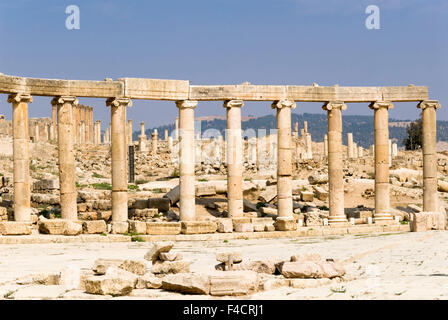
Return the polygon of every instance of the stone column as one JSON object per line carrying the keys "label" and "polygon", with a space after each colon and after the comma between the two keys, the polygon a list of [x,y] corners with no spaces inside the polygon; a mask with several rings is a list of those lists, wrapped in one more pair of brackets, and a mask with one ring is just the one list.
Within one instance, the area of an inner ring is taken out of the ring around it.
{"label": "stone column", "polygon": [[313,158],[312,145],[312,140],[311,135],[310,133],[306,133],[306,154],[307,159],[311,159]]}
{"label": "stone column", "polygon": [[164,140],[167,141],[168,141],[168,131],[166,128],[164,131]]}
{"label": "stone column", "polygon": [[358,148],[358,158],[363,158],[363,149],[360,145]]}
{"label": "stone column", "polygon": [[438,196],[437,189],[438,185],[437,174],[436,130],[436,110],[440,108],[440,103],[436,100],[429,100],[421,102],[418,106],[418,108],[422,109],[422,135],[423,165],[423,211],[428,212],[435,212],[439,211],[438,205]]}
{"label": "stone column", "polygon": [[175,122],[175,140],[178,140],[179,138],[179,119],[180,118],[176,117]]}
{"label": "stone column", "polygon": [[60,97],[56,97],[51,101],[52,105],[57,107],[58,127],[58,145],[59,167],[60,194],[61,214],[63,219],[73,220],[77,220],[77,194],[75,182],[75,160],[73,143],[74,144],[73,108],[78,102],[75,97],[65,96]]}
{"label": "stone column", "polygon": [[55,140],[56,139],[57,127],[57,110],[55,105],[53,105],[52,108],[52,125],[51,123],[52,128],[50,131],[50,138],[51,140]]}
{"label": "stone column", "polygon": [[128,144],[131,145],[132,145],[133,141],[133,136],[132,138],[133,130],[133,124],[132,120],[128,120]]}
{"label": "stone column", "polygon": [[[293,220],[292,189],[292,164],[291,157],[292,153],[291,144],[291,109],[295,109],[296,105],[294,101],[283,99],[285,100],[276,101],[272,104],[272,108],[276,108],[277,112],[277,123],[278,135],[277,139],[278,143],[277,182],[277,197],[278,217],[282,220]],[[276,225],[277,230],[292,230],[297,227],[295,223],[286,223],[282,226],[279,224]]]}
{"label": "stone column", "polygon": [[152,153],[155,154],[157,153],[158,149],[158,133],[157,129],[154,129],[154,131],[151,136],[151,141]]}
{"label": "stone column", "polygon": [[13,175],[14,197],[14,221],[30,222],[31,209],[30,202],[30,182],[29,159],[29,130],[28,107],[28,103],[32,103],[33,99],[29,94],[23,94],[17,93],[8,96],[8,103],[12,103],[12,119],[13,141]]}
{"label": "stone column", "polygon": [[96,145],[100,145],[101,143],[101,122],[102,121],[98,120],[95,122],[94,131],[94,142]]}
{"label": "stone column", "polygon": [[224,108],[226,108],[226,116],[227,128],[226,132],[227,152],[226,158],[227,162],[227,187],[228,209],[228,218],[241,217],[243,214],[243,193],[242,189],[243,163],[242,164],[243,154],[242,136],[241,125],[241,109],[245,103],[241,100],[224,101]]}
{"label": "stone column", "polygon": [[346,106],[343,102],[337,101],[326,103],[322,108],[327,111],[328,125],[328,164],[329,186],[329,207],[330,211],[329,216],[329,225],[346,225],[347,221],[344,211],[344,196],[343,173],[342,146],[342,110],[346,110]]}
{"label": "stone column", "polygon": [[393,218],[390,211],[389,176],[389,139],[388,116],[388,110],[393,108],[393,103],[386,101],[378,101],[370,104],[370,108],[374,110],[374,139],[375,145],[374,152],[375,174],[375,201],[374,222],[383,224],[392,222]]}
{"label": "stone column", "polygon": [[308,132],[307,128],[308,130],[307,125],[307,121],[304,121],[304,129],[303,129],[305,134],[309,133]]}
{"label": "stone column", "polygon": [[[126,129],[126,107],[131,106],[133,102],[129,99],[125,98],[108,98],[105,104],[111,108],[111,156],[112,178],[112,222],[127,222],[128,216],[128,197],[127,192],[128,188],[127,179],[127,152]],[[124,229],[119,231],[117,229],[116,233],[123,233]]]}
{"label": "stone column", "polygon": [[353,134],[351,133],[347,133],[347,155],[348,159],[352,159],[354,157],[353,148]]}
{"label": "stone column", "polygon": [[176,101],[176,105],[179,110],[179,122],[180,126],[179,131],[179,173],[180,177],[179,181],[180,193],[180,221],[195,221],[195,171],[194,148],[194,109],[197,105],[198,101],[184,100],[181,101]]}
{"label": "stone column", "polygon": [[105,130],[104,139],[104,143],[109,144],[110,142],[110,131],[108,126]]}
{"label": "stone column", "polygon": [[324,154],[327,158],[328,154],[328,136],[329,135],[325,134],[324,139]]}
{"label": "stone column", "polygon": [[37,120],[34,124],[34,142],[36,143],[40,140],[39,133],[39,129],[38,122]]}

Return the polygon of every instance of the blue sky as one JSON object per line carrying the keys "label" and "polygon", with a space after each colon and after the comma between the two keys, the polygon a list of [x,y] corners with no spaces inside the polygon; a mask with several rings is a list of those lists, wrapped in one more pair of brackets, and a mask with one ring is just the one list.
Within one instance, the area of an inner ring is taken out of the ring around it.
{"label": "blue sky", "polygon": [[[448,120],[448,0],[271,0],[208,0],[122,1],[0,0],[0,72],[20,76],[49,78],[102,80],[106,78],[137,77],[191,80],[191,84],[235,84],[248,81],[254,84],[341,85],[367,86],[428,85],[431,99],[439,99],[443,107],[438,112],[438,120]],[[128,118],[134,119],[134,130],[138,130],[138,122],[144,120],[147,127],[170,123],[178,113],[174,102],[146,101],[136,100],[128,112]],[[400,103],[391,111],[390,117],[402,119],[415,119],[419,113],[414,103]],[[104,100],[79,98],[80,102],[94,107],[94,117],[108,124],[110,116]],[[50,98],[36,97],[30,108],[30,117],[50,116],[51,111]],[[369,30],[365,27],[366,7],[373,4],[380,8],[381,30]],[[225,115],[221,102],[200,102],[196,110],[196,116]],[[260,115],[273,114],[269,102],[246,102],[242,115]],[[80,30],[67,30],[65,7],[75,4],[80,8]],[[323,113],[319,103],[298,103],[295,112]],[[345,114],[373,114],[366,104],[350,104]],[[0,95],[0,112],[10,118],[11,108],[6,101],[6,95]]]}

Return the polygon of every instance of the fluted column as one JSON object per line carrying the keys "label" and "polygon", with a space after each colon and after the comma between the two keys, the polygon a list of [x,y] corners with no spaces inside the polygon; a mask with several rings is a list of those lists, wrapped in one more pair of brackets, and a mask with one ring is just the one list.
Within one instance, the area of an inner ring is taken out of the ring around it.
{"label": "fluted column", "polygon": [[345,224],[347,221],[344,211],[344,197],[343,174],[342,147],[342,110],[346,110],[346,106],[343,102],[337,101],[326,103],[322,108],[327,111],[328,125],[328,164],[329,186],[329,224],[332,225]]}
{"label": "fluted column", "polygon": [[195,220],[195,170],[194,147],[194,109],[197,105],[197,101],[185,100],[175,102],[179,110],[179,170],[180,180],[179,184],[180,188],[180,221],[191,221]]}
{"label": "fluted column", "polygon": [[111,107],[111,150],[112,184],[112,222],[126,222],[128,218],[128,197],[127,192],[128,188],[127,179],[127,152],[126,129],[126,107],[131,106],[133,102],[129,99],[125,98],[110,98],[106,101],[106,105]]}
{"label": "fluted column", "polygon": [[8,102],[12,104],[12,115],[13,145],[13,174],[14,196],[14,221],[29,222],[31,213],[30,198],[30,181],[29,158],[29,130],[28,107],[28,103],[32,103],[33,99],[29,94],[23,94],[17,93],[8,96]]}
{"label": "fluted column", "polygon": [[390,195],[389,172],[389,141],[388,110],[393,108],[393,103],[386,101],[378,101],[370,104],[370,108],[374,110],[374,141],[375,145],[374,152],[375,174],[375,200],[374,223],[385,223],[392,222],[393,218],[390,211]]}
{"label": "fluted column", "polygon": [[438,198],[437,187],[438,183],[437,178],[437,163],[436,140],[436,110],[440,108],[440,103],[436,100],[428,100],[421,102],[418,106],[418,108],[422,109],[422,135],[423,165],[423,211],[428,212],[434,212],[439,211],[438,204]]}
{"label": "fluted column", "polygon": [[60,195],[61,215],[63,219],[73,220],[77,220],[77,195],[75,177],[75,167],[74,146],[73,106],[75,106],[79,103],[75,97],[67,96],[63,96],[61,97],[55,97],[51,103],[57,108],[58,126],[58,145],[59,167]]}
{"label": "fluted column", "polygon": [[277,127],[278,131],[277,140],[278,147],[277,182],[277,195],[278,217],[285,219],[293,219],[292,188],[292,162],[291,155],[292,157],[291,138],[291,109],[293,109],[297,106],[293,100],[283,100],[272,102],[272,108],[277,110]]}
{"label": "fluted column", "polygon": [[226,158],[227,162],[227,187],[228,209],[228,218],[239,217],[243,215],[243,198],[242,183],[243,169],[242,158],[243,154],[242,145],[241,118],[241,109],[244,104],[245,103],[241,100],[224,101],[224,108],[226,108],[227,129],[226,132],[227,154]]}

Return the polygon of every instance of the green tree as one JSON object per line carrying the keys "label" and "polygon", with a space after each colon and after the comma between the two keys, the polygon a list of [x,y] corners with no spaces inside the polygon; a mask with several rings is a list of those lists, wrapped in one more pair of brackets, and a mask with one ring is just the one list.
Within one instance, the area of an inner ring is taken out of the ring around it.
{"label": "green tree", "polygon": [[421,118],[409,124],[406,130],[408,137],[402,141],[404,145],[406,150],[415,150],[421,148],[422,144],[422,122]]}

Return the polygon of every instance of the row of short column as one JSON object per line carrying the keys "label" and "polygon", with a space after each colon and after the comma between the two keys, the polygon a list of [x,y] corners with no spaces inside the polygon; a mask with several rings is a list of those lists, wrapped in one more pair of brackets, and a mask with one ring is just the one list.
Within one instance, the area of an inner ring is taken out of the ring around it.
{"label": "row of short column", "polygon": [[[14,207],[16,221],[30,221],[29,133],[28,128],[28,103],[32,103],[32,97],[28,94],[10,94],[7,101],[12,103],[13,117]],[[76,97],[55,97],[52,101],[53,108],[57,110],[59,167],[62,218],[73,220],[77,219],[74,149],[74,132],[77,127],[73,125],[74,107],[78,104]],[[127,193],[127,137],[126,107],[133,105],[131,100],[126,98],[108,98],[105,104],[111,108],[112,198],[112,220],[121,222],[128,220]],[[194,149],[194,109],[197,105],[197,101],[184,100],[176,102],[179,112],[179,126],[180,220],[185,221],[195,220],[195,172]],[[328,155],[330,224],[347,223],[344,212],[343,162],[342,157],[342,112],[347,106],[341,101],[332,101],[324,104],[323,109],[327,111],[328,123]],[[278,209],[278,217],[282,219],[292,219],[293,214],[292,197],[292,182],[291,111],[296,105],[294,101],[286,100],[275,101],[271,106],[277,111],[278,147],[277,187]],[[392,220],[389,205],[389,172],[388,159],[389,153],[388,110],[393,107],[392,103],[378,100],[369,106],[374,110],[375,144],[375,222]],[[245,104],[240,100],[224,101],[227,115],[227,143],[228,181],[227,185],[229,217],[241,217],[243,210],[242,181],[243,177],[242,162],[241,108]],[[436,116],[435,112],[440,106],[437,101],[423,101],[418,106],[422,111],[423,132],[424,188],[423,211],[437,211],[438,204],[437,191]],[[98,124],[95,132],[100,131]]]}

